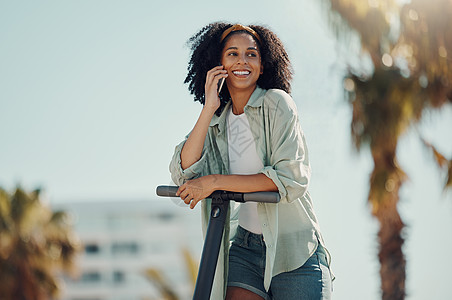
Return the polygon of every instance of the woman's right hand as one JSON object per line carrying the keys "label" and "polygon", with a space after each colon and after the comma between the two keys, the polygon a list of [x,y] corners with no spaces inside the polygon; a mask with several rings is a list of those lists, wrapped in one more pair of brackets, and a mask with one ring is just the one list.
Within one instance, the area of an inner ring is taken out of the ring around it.
{"label": "woman's right hand", "polygon": [[220,104],[220,100],[218,94],[218,83],[221,78],[228,78],[227,70],[224,70],[224,66],[216,66],[207,72],[205,87],[205,101],[204,108],[215,111],[219,108]]}

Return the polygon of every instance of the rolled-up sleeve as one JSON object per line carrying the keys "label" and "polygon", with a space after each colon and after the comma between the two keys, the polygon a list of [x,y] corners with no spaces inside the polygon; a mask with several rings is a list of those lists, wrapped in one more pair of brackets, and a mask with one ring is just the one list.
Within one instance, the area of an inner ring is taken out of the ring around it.
{"label": "rolled-up sleeve", "polygon": [[181,163],[181,152],[184,145],[186,141],[186,139],[182,142],[176,146],[169,168],[171,175],[171,177],[174,183],[179,186],[186,182],[188,180],[200,177],[203,172],[207,159],[207,151],[202,150],[202,154],[200,159],[189,167],[185,169],[182,168]]}
{"label": "rolled-up sleeve", "polygon": [[307,191],[311,172],[304,135],[299,123],[297,110],[295,104],[288,94],[278,102],[273,117],[274,124],[270,138],[271,147],[270,166],[266,166],[260,171],[272,180],[278,188],[281,199],[281,203],[293,201],[304,196]]}

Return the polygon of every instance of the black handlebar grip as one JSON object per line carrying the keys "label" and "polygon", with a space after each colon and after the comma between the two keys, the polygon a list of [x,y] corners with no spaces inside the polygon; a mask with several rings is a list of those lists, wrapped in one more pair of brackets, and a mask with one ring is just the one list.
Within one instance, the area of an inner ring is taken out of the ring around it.
{"label": "black handlebar grip", "polygon": [[166,197],[176,197],[176,193],[178,189],[178,186],[158,186],[156,190],[156,194],[159,196]]}
{"label": "black handlebar grip", "polygon": [[243,194],[243,198],[245,202],[254,202],[273,203],[277,203],[280,201],[280,197],[279,193],[275,192],[254,192],[250,193],[245,193]]}

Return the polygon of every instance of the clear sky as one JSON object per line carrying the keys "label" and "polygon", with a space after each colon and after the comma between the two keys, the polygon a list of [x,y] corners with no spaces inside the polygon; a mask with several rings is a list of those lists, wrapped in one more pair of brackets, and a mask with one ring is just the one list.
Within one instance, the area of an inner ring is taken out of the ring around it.
{"label": "clear sky", "polygon": [[[326,13],[317,0],[247,1],[95,1],[0,1],[0,186],[12,190],[17,183],[28,189],[43,187],[51,202],[103,199],[155,198],[155,186],[170,183],[168,164],[174,148],[192,128],[202,107],[193,101],[184,84],[189,51],[185,45],[186,40],[203,26],[217,20],[267,25],[277,33],[285,45],[294,65],[293,96],[300,114],[302,126],[307,138],[313,172],[311,194],[327,245],[333,256],[333,269],[336,275],[334,299],[379,299],[376,223],[371,217],[366,201],[369,174],[373,165],[368,152],[356,153],[351,146],[350,131],[351,109],[343,97],[341,77],[347,50],[338,46],[328,24]],[[452,262],[447,258],[452,251],[452,195],[442,195],[444,174],[439,172],[430,155],[422,146],[413,129],[402,139],[399,150],[400,163],[411,179],[402,188],[400,210],[406,224],[407,286],[408,300],[430,299],[433,292],[436,299],[449,299],[449,281]],[[448,155],[452,155],[452,109],[449,105],[442,113],[432,112],[425,115],[425,122],[417,129]]]}

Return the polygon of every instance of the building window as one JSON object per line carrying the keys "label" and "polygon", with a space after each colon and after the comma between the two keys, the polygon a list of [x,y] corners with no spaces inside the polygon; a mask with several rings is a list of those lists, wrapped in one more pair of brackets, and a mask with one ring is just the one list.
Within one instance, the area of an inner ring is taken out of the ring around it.
{"label": "building window", "polygon": [[99,245],[95,244],[86,244],[85,247],[85,253],[89,255],[96,254],[98,254],[100,251]]}
{"label": "building window", "polygon": [[120,271],[114,271],[113,274],[113,281],[115,284],[122,283],[125,281],[125,276],[124,272]]}
{"label": "building window", "polygon": [[101,275],[99,272],[93,271],[91,272],[87,272],[83,273],[80,279],[81,282],[88,283],[97,283],[101,281]]}
{"label": "building window", "polygon": [[112,253],[116,255],[130,255],[137,254],[139,250],[139,247],[137,243],[135,242],[114,242],[112,246]]}

